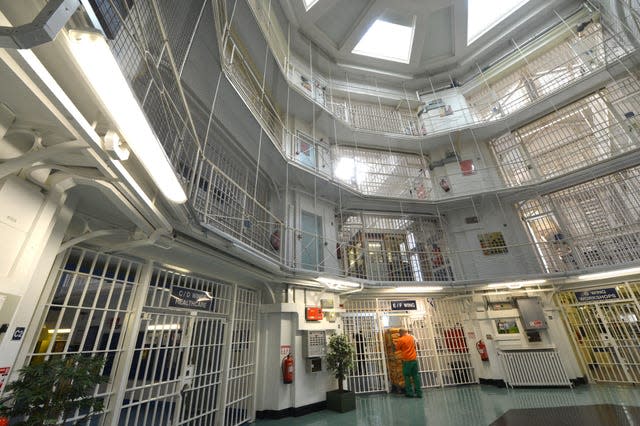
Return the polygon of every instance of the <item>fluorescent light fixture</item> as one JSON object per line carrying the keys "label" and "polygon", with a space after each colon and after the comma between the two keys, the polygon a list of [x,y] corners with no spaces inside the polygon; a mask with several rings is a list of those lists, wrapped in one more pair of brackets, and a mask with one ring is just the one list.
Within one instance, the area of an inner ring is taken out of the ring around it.
{"label": "fluorescent light fixture", "polygon": [[358,288],[361,286],[360,283],[349,281],[342,280],[331,278],[322,277],[318,277],[317,280],[318,281],[328,286],[333,286],[354,288]]}
{"label": "fluorescent light fixture", "polygon": [[69,334],[71,331],[72,330],[68,328],[66,329],[49,329],[48,332],[50,334],[55,334],[53,333],[60,334]]}
{"label": "fluorescent light fixture", "polygon": [[169,264],[164,264],[164,266],[177,272],[187,274],[191,272],[189,269],[183,268],[175,265]]}
{"label": "fluorescent light fixture", "polygon": [[640,267],[636,267],[632,268],[618,270],[614,270],[605,272],[597,273],[582,275],[578,276],[578,280],[586,280],[584,281],[610,278],[640,273]]}
{"label": "fluorescent light fixture", "polygon": [[418,287],[412,286],[414,287],[397,287],[396,286],[395,291],[401,293],[411,293],[432,292],[439,291],[443,290],[443,287]]}
{"label": "fluorescent light fixture", "polygon": [[488,288],[504,288],[504,287],[512,289],[517,289],[525,286],[541,284],[545,283],[548,280],[542,279],[537,279],[535,280],[518,281],[510,282],[496,283],[488,284]]}
{"label": "fluorescent light fixture", "polygon": [[131,149],[158,188],[168,200],[181,204],[187,200],[186,194],[173,170],[164,150],[154,133],[147,119],[119,67],[106,41],[102,35],[96,32],[69,30],[69,44],[74,57],[87,80],[91,85],[106,111],[110,116]]}
{"label": "fluorescent light fixture", "polygon": [[180,324],[174,323],[176,324],[168,324],[150,325],[146,327],[147,331],[169,330],[177,330],[181,329]]}
{"label": "fluorescent light fixture", "polygon": [[468,0],[467,33],[467,44],[470,44],[509,16],[526,3],[529,0],[503,0],[491,2],[489,6],[486,0]]}
{"label": "fluorescent light fixture", "polygon": [[371,26],[353,49],[351,53],[408,64],[410,59],[415,23],[414,18],[414,25],[410,26],[401,25],[383,20],[378,18]]}

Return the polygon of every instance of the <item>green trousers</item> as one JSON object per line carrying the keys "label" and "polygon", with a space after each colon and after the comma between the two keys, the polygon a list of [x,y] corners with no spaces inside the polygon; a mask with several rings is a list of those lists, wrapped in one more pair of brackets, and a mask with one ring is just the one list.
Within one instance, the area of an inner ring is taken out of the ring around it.
{"label": "green trousers", "polygon": [[415,396],[422,397],[421,381],[420,378],[417,359],[412,361],[403,361],[403,374],[405,382],[405,394],[408,396]]}

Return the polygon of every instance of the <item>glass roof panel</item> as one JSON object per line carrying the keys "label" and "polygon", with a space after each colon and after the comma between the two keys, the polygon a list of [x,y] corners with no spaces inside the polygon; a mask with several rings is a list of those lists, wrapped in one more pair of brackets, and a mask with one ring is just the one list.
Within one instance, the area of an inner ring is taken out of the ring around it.
{"label": "glass roof panel", "polygon": [[352,53],[376,58],[405,63],[410,63],[410,58],[415,24],[411,26],[400,25],[386,21],[382,19],[377,19],[371,26],[360,40],[352,51]]}
{"label": "glass roof panel", "polygon": [[319,0],[303,0],[304,6],[305,6],[305,10],[307,11],[315,5]]}
{"label": "glass roof panel", "polygon": [[503,0],[490,2],[490,8],[486,0],[468,0],[468,17],[467,40],[467,44],[470,44],[529,1],[527,0]]}

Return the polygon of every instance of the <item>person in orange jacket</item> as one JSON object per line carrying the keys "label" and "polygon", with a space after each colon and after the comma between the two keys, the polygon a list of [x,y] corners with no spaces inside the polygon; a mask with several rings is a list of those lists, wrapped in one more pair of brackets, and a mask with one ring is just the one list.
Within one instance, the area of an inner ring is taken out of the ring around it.
{"label": "person in orange jacket", "polygon": [[413,336],[410,335],[406,329],[399,329],[400,336],[396,341],[395,346],[403,362],[403,374],[405,382],[405,396],[422,398],[422,392],[417,359],[416,342]]}

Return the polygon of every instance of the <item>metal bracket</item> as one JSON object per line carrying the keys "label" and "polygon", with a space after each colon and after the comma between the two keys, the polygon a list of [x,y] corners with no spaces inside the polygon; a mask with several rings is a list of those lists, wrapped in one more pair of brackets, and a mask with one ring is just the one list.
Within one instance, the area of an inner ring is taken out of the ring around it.
{"label": "metal bracket", "polygon": [[0,26],[0,48],[25,49],[30,49],[39,45],[52,41],[74,13],[80,5],[80,0],[50,0],[35,18],[32,22],[15,27]]}

